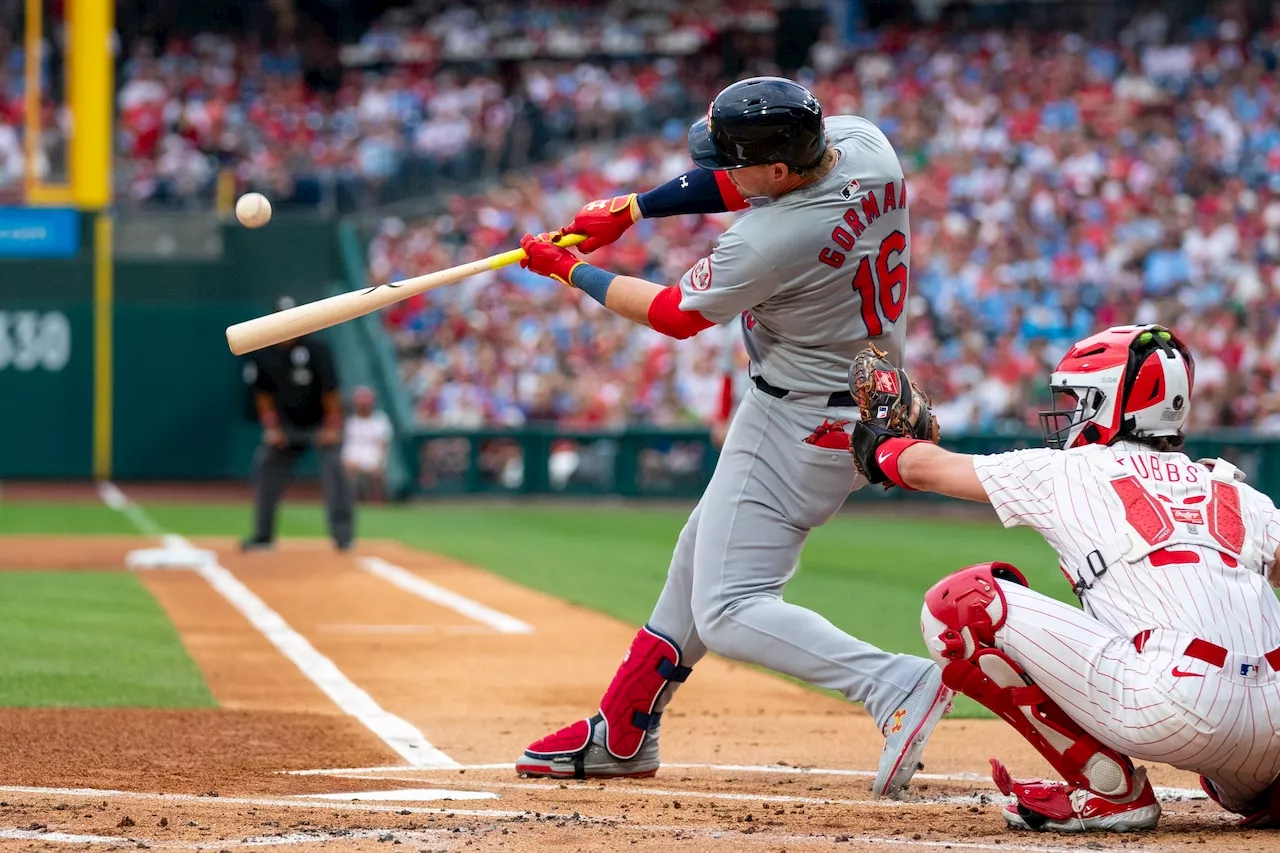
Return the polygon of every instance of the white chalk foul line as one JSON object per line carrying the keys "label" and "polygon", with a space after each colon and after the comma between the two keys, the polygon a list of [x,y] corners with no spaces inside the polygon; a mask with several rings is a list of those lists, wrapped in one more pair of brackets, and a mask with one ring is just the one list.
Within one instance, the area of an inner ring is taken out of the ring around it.
{"label": "white chalk foul line", "polygon": [[[744,843],[760,844],[833,842],[904,847],[908,849],[945,849],[987,851],[1004,851],[1008,853],[1075,853],[1079,847],[970,842],[955,840],[913,840],[881,836],[775,835],[763,831],[747,836],[740,832],[653,825],[637,825],[627,827],[636,831],[673,834],[683,839],[697,838],[735,846]],[[286,833],[279,835],[193,842],[144,839],[145,846],[156,849],[211,850],[245,847],[289,846],[302,844],[390,838],[422,842],[456,836],[447,830],[346,830],[340,833]],[[114,845],[137,844],[142,838],[103,836],[16,829],[0,829],[0,839],[35,840],[46,843]],[[1127,850],[1140,851],[1158,848],[1128,846]]]}
{"label": "white chalk foul line", "polygon": [[[662,767],[669,770],[705,770],[723,773],[741,773],[868,778],[876,776],[876,771],[839,768],[798,767],[786,765],[753,765],[663,762]],[[289,775],[312,776],[329,775],[355,778],[360,774],[383,774],[404,772],[404,766],[384,766],[382,767],[314,769],[281,771]],[[992,786],[989,776],[975,773],[933,774],[920,772],[912,777],[918,781],[956,782]],[[1200,789],[1154,786],[1154,792],[1164,801],[1207,800],[1207,795]],[[473,771],[496,770],[514,770],[512,762],[460,765],[453,769]]]}
{"label": "white chalk foul line", "polygon": [[62,832],[6,828],[0,830],[0,839],[33,840],[47,843],[112,845],[117,847],[143,842],[147,848],[190,850],[217,850],[241,847],[268,847],[355,840],[380,839],[390,835],[401,841],[428,841],[437,840],[450,834],[447,830],[384,830],[352,829],[331,833],[321,832],[296,832],[231,839],[199,841],[162,840],[137,836],[102,836]]}
{"label": "white chalk foul line", "polygon": [[195,570],[238,610],[342,710],[362,723],[414,767],[451,768],[458,764],[429,742],[421,732],[409,722],[385,710],[365,691],[356,685],[329,659],[323,655],[227,569],[217,563],[205,565]]}
{"label": "white chalk foul line", "polygon": [[[0,792],[46,796],[79,797],[182,803],[194,803],[290,808],[319,809],[400,814],[406,812],[413,814],[491,818],[515,818],[529,815],[528,811],[490,809],[466,809],[397,805],[381,805],[377,803],[283,798],[213,797],[190,794],[169,794],[85,788],[62,788],[27,786],[0,786]],[[553,817],[560,817],[553,813],[543,813]]]}
{"label": "white chalk foul line", "polygon": [[445,607],[503,634],[531,634],[534,630],[532,626],[514,617],[496,610],[431,582],[401,567],[377,557],[360,557],[358,563],[364,570],[387,581],[395,586],[440,606]]}
{"label": "white chalk foul line", "polygon": [[[109,508],[125,515],[142,534],[149,536],[160,537],[164,535],[162,528],[139,506],[127,498],[123,492],[113,483],[109,481],[98,481],[97,490],[101,501]],[[169,546],[167,540],[164,545]]]}
{"label": "white chalk foul line", "polygon": [[[639,825],[630,823],[625,816],[574,816],[549,812],[478,809],[455,809],[353,802],[268,798],[219,797],[75,788],[49,788],[25,786],[0,786],[0,793],[23,793],[37,795],[87,797],[97,799],[127,799],[143,801],[182,802],[269,807],[322,809],[332,811],[372,812],[453,817],[506,818],[517,819],[540,815],[543,819],[562,820],[574,823],[601,824],[641,831],[678,833],[684,836],[723,840],[729,844],[754,843],[849,842],[867,845],[887,845],[910,848],[1004,851],[1008,853],[1073,853],[1081,848],[1077,845],[1062,846],[991,842],[971,842],[958,839],[914,840],[874,835],[774,834],[764,829],[748,836],[735,830],[726,831],[670,825]],[[65,833],[37,833],[34,838],[67,843],[96,843],[87,839],[109,838],[105,836],[71,836]],[[1131,851],[1160,849],[1160,847],[1126,846]],[[409,830],[385,830],[395,835],[408,835]],[[109,842],[118,844],[124,839],[111,837]],[[326,840],[312,836],[307,841]],[[7,837],[26,839],[28,835]],[[220,842],[218,846],[227,847],[228,842]]]}
{"label": "white chalk foul line", "polygon": [[79,843],[90,844],[121,844],[129,840],[121,837],[86,835],[61,832],[48,832],[10,828],[0,829],[0,839],[39,840],[49,842],[75,844]]}
{"label": "white chalk foul line", "polygon": [[[323,655],[262,600],[214,558],[194,562],[193,569],[230,603],[312,682],[318,687],[345,713],[357,719],[412,766],[437,769],[458,767],[457,763],[429,742],[421,732],[409,722],[385,710],[366,692],[349,679],[330,659]],[[126,514],[142,532],[161,530],[144,510],[111,483],[104,483],[99,487],[105,504]],[[185,537],[164,533],[164,547],[175,550],[196,549]]]}
{"label": "white chalk foul line", "polygon": [[[625,788],[626,795],[632,795],[732,801],[759,802],[766,804],[783,803],[814,805],[837,805],[867,807],[931,807],[951,805],[984,805],[982,796],[977,794],[934,797],[927,800],[907,800],[859,798],[855,799],[750,793],[717,792],[692,789],[661,789],[638,785]],[[337,774],[337,779],[412,782],[435,785],[458,785],[457,777],[450,780],[389,775]],[[510,782],[479,780],[474,783],[477,787],[523,790],[550,791],[562,790],[560,782]],[[597,790],[585,786],[586,791]]]}

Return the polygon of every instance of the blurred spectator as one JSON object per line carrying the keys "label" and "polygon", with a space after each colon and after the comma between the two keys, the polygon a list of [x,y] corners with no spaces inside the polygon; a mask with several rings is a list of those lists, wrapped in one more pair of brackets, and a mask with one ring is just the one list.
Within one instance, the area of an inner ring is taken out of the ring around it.
{"label": "blurred spectator", "polygon": [[[117,197],[123,203],[207,208],[214,197],[217,172],[229,169],[242,190],[253,186],[281,203],[315,204],[325,198],[362,205],[434,190],[440,177],[458,180],[539,159],[556,140],[612,139],[626,133],[657,130],[668,116],[683,116],[706,100],[716,75],[698,71],[715,60],[693,54],[710,35],[679,41],[689,26],[664,27],[654,15],[642,15],[643,30],[657,35],[632,50],[615,35],[627,28],[609,18],[628,15],[622,5],[603,18],[584,7],[552,2],[539,11],[520,5],[486,8],[482,20],[475,8],[445,9],[417,22],[398,21],[402,8],[347,51],[347,65],[333,92],[308,89],[297,47],[287,41],[267,50],[254,35],[167,36],[161,45],[148,38],[133,39],[118,68],[116,167]],[[17,194],[22,186],[23,84],[21,46],[1,30],[0,34],[0,193]],[[55,105],[46,68],[46,124],[40,169],[47,174],[49,152],[66,141],[69,117]],[[497,65],[503,55],[485,50],[481,30],[515,33],[530,48],[517,51],[509,65]],[[610,51],[584,53],[572,47],[575,33],[606,34]],[[600,28],[584,26],[587,19],[598,20]],[[549,26],[540,36],[529,27]]]}
{"label": "blurred spectator", "polygon": [[353,393],[353,408],[345,423],[342,450],[342,463],[358,497],[381,502],[386,499],[386,477],[389,451],[394,433],[390,420],[384,411],[375,408],[376,401],[374,393],[368,386],[358,386]]}

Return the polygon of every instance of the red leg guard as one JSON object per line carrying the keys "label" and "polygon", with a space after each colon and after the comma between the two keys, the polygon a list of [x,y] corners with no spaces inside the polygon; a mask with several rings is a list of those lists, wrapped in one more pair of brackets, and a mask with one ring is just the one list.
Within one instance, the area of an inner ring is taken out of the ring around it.
{"label": "red leg guard", "polygon": [[592,737],[594,727],[602,718],[607,722],[605,747],[611,755],[620,760],[633,759],[639,752],[648,733],[657,727],[661,714],[653,711],[669,682],[684,682],[692,670],[680,664],[681,651],[676,643],[646,626],[638,632],[601,701],[599,714],[589,720],[580,720],[530,745],[525,752],[535,758],[584,751]]}
{"label": "red leg guard", "polygon": [[600,712],[608,724],[606,745],[610,753],[620,759],[630,759],[639,752],[648,731],[658,725],[660,715],[652,712],[668,682],[684,682],[692,670],[681,665],[681,650],[675,642],[661,635],[646,625],[638,633],[600,703]]}
{"label": "red leg guard", "polygon": [[1102,745],[1046,696],[1018,663],[994,646],[996,632],[1006,623],[1007,602],[995,578],[1027,584],[1019,571],[1006,564],[994,563],[971,567],[944,579],[927,593],[922,622],[926,642],[943,671],[943,681],[948,687],[983,704],[1011,725],[1030,742],[1069,783],[1120,801],[1133,793],[1133,767],[1128,758]]}

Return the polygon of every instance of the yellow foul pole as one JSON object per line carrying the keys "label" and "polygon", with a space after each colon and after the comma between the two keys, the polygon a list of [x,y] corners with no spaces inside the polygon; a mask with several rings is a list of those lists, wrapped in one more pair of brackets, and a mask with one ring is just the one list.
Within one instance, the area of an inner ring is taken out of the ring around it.
{"label": "yellow foul pole", "polygon": [[99,210],[109,205],[111,198],[112,135],[111,130],[114,99],[114,68],[111,53],[111,41],[114,24],[114,3],[109,0],[70,0],[67,6],[69,21],[68,58],[69,84],[68,101],[74,121],[70,149],[70,171],[73,200],[82,210]]}
{"label": "yellow foul pole", "polygon": [[109,0],[70,0],[67,5],[68,21],[68,101],[73,119],[69,164],[71,197],[77,207],[95,216],[93,231],[94,329],[94,386],[93,475],[100,480],[111,477],[113,405],[113,345],[114,295],[111,204],[112,188],[112,131],[114,98],[114,67],[111,49],[115,4]]}

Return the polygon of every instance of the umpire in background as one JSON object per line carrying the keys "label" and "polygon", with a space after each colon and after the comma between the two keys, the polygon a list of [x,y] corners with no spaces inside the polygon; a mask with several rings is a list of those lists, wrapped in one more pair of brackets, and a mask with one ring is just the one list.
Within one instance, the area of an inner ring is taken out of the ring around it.
{"label": "umpire in background", "polygon": [[[265,550],[274,547],[276,509],[296,464],[309,447],[316,448],[330,535],[339,551],[348,551],[353,545],[353,494],[341,461],[343,406],[335,364],[330,346],[314,336],[305,336],[254,352],[245,367],[244,379],[251,386],[255,411],[264,431],[261,445],[256,452],[252,477],[255,527],[253,535],[242,542],[242,550]],[[277,305],[280,310],[292,306],[292,300],[285,296]]]}

